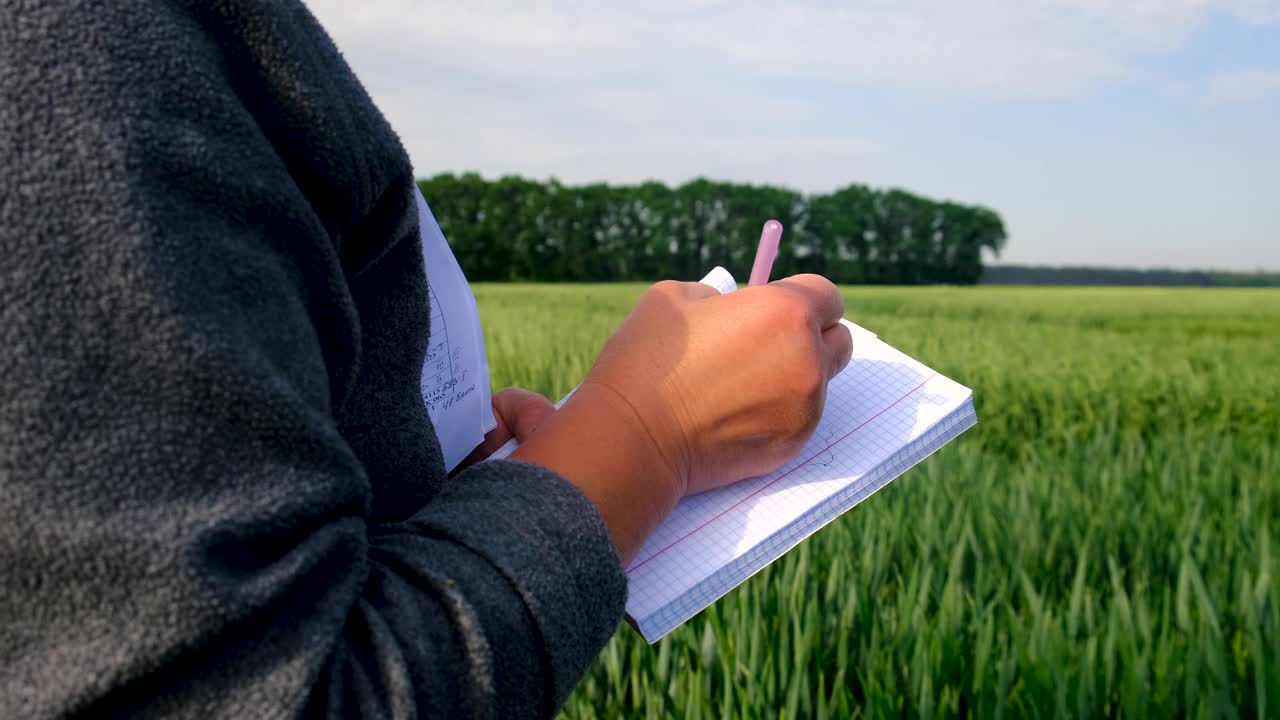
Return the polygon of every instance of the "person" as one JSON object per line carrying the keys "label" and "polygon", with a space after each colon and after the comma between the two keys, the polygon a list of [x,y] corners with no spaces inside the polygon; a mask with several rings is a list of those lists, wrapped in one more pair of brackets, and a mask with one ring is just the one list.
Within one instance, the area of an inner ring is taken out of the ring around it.
{"label": "person", "polygon": [[821,413],[827,381],[850,356],[839,293],[821,277],[800,276],[722,297],[700,284],[662,281],[643,294],[570,402],[553,414],[545,400],[516,390],[495,397],[501,421],[485,450],[515,434],[524,442],[511,460],[476,463],[448,479],[419,388],[429,317],[411,167],[399,142],[312,15],[296,0],[139,0],[129,3],[0,0],[0,384],[0,717],[520,717],[553,715],[618,624],[625,599],[624,563],[680,497],[773,469],[799,450]]}

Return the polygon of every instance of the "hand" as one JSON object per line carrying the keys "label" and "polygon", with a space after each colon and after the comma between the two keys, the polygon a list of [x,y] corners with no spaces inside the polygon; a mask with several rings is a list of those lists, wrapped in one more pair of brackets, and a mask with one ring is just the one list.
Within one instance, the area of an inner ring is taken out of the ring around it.
{"label": "hand", "polygon": [[521,444],[555,411],[553,404],[543,396],[521,388],[509,387],[493,395],[492,405],[497,427],[486,434],[482,444],[475,449],[450,473],[450,477],[487,458],[514,437]]}
{"label": "hand", "polygon": [[630,405],[653,442],[655,450],[668,464],[680,496],[705,491],[743,478],[769,473],[795,455],[805,445],[821,418],[828,380],[844,368],[851,356],[851,335],[840,322],[844,303],[836,287],[821,276],[801,275],[723,296],[700,283],[660,283],[648,292],[608,343],[583,385],[608,387]]}
{"label": "hand", "polygon": [[773,470],[799,452],[818,424],[825,400],[827,382],[850,361],[852,339],[840,321],[844,304],[836,287],[820,276],[802,275],[723,296],[699,283],[662,282],[649,289],[608,343],[581,387],[513,457],[553,468],[579,486],[602,512],[625,563],[681,497]]}

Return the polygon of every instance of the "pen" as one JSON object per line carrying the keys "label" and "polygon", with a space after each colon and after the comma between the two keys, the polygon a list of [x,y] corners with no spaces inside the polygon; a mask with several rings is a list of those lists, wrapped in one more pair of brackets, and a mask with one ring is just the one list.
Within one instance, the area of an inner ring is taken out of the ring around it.
{"label": "pen", "polygon": [[754,286],[767,284],[774,261],[777,255],[783,228],[782,224],[774,219],[770,219],[764,225],[751,272],[748,285]]}

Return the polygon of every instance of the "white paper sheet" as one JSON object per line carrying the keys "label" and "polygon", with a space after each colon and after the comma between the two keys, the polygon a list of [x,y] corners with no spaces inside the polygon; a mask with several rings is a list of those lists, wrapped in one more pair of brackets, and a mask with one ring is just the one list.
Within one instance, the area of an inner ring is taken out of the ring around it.
{"label": "white paper sheet", "polygon": [[488,366],[477,303],[468,283],[425,200],[419,192],[417,197],[421,237],[428,282],[430,310],[430,344],[422,372],[421,391],[441,445],[447,469],[452,470],[483,440],[484,435],[495,427]]}

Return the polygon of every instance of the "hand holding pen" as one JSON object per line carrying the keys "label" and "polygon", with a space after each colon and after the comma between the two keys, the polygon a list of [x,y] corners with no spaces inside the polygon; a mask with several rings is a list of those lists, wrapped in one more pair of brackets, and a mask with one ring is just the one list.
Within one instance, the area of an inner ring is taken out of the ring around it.
{"label": "hand holding pen", "polygon": [[625,563],[680,498],[774,470],[795,455],[811,437],[823,412],[827,383],[850,361],[852,338],[842,323],[843,301],[837,287],[821,276],[803,274],[767,283],[783,225],[772,220],[765,225],[750,288],[725,295],[707,284],[664,280],[648,290],[609,341],[579,389],[512,457],[550,467],[576,483],[602,512]]}

